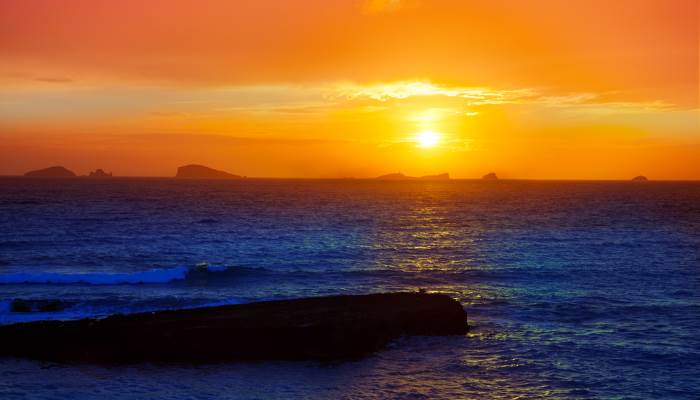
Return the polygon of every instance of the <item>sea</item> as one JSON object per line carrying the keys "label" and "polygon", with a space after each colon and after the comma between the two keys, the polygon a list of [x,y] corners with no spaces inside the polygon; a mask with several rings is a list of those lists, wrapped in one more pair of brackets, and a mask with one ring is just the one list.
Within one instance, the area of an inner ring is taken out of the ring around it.
{"label": "sea", "polygon": [[[700,182],[673,182],[469,180],[423,181],[241,179],[237,180],[182,180],[161,178],[51,179],[0,177],[0,325],[48,319],[67,319],[325,295],[424,290],[445,293],[460,301],[468,315],[470,332],[463,336],[400,338],[379,352],[364,359],[333,363],[307,362],[258,362],[203,365],[70,365],[21,359],[0,358],[0,399],[689,399],[700,399]],[[21,299],[24,310],[12,306]]]}

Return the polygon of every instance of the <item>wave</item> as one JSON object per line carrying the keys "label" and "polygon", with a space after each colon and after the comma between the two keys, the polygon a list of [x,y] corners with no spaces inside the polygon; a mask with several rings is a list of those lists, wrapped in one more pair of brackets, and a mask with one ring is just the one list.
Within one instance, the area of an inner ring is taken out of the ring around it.
{"label": "wave", "polygon": [[437,270],[419,271],[383,268],[353,269],[340,270],[326,269],[285,269],[275,270],[262,267],[228,266],[214,266],[203,263],[195,266],[182,266],[131,272],[52,272],[48,271],[34,272],[13,272],[0,274],[0,285],[23,284],[48,284],[61,285],[76,284],[99,285],[156,284],[164,284],[182,281],[197,281],[222,282],[251,274],[258,275],[284,275],[294,279],[307,276],[326,275],[330,277],[336,276],[398,279],[405,283],[425,284],[430,283],[448,283],[474,275],[484,274],[486,271],[453,271]]}
{"label": "wave", "polygon": [[215,276],[216,277],[237,276],[252,273],[257,273],[270,270],[263,268],[240,267],[228,266],[214,266],[202,263],[192,267],[182,266],[167,268],[153,269],[144,271],[124,272],[65,273],[44,271],[40,272],[19,272],[0,274],[0,285],[19,284],[73,284],[106,285],[149,284],[164,284],[179,281],[205,279]]}
{"label": "wave", "polygon": [[[239,298],[213,299],[175,299],[171,297],[156,297],[146,299],[126,301],[118,299],[88,300],[72,299],[66,300],[54,298],[28,299],[0,300],[0,325],[47,320],[72,320],[86,318],[102,318],[113,315],[125,315],[139,313],[193,309],[242,304],[247,301]],[[65,306],[53,309],[42,308],[41,305],[60,303]],[[30,306],[18,308],[17,303],[21,306]]]}
{"label": "wave", "polygon": [[0,274],[0,284],[82,284],[105,285],[132,284],[148,284],[167,283],[173,281],[185,279],[190,269],[186,267],[175,267],[164,269],[154,269],[146,271],[130,272],[126,273],[60,273],[50,272],[28,273],[21,272],[15,273]]}

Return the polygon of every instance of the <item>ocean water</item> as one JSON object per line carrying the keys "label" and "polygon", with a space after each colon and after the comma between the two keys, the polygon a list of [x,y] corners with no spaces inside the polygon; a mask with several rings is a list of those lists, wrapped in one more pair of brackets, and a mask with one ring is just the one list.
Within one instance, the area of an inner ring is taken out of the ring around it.
{"label": "ocean water", "polygon": [[[362,360],[335,364],[307,362],[235,363],[199,366],[139,365],[113,367],[75,366],[15,359],[0,359],[0,398],[93,399],[117,398],[202,399],[470,398],[479,399],[700,399],[700,182],[570,182],[510,181],[382,182],[367,180],[289,180],[183,181],[168,179],[55,180],[0,178],[0,324],[43,319],[59,319],[319,295],[426,289],[447,293],[463,303],[472,329],[465,337],[412,337],[395,341],[388,349]],[[60,300],[59,311],[12,312],[10,302],[15,299],[39,302]],[[208,263],[208,271],[194,270],[197,263]]]}

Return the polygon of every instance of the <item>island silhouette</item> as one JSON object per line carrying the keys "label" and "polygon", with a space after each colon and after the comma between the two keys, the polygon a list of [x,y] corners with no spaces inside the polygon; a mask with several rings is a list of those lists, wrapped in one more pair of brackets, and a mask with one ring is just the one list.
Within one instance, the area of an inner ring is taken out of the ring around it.
{"label": "island silhouette", "polygon": [[499,179],[495,173],[494,172],[490,172],[482,177],[483,180],[497,180]]}
{"label": "island silhouette", "polygon": [[633,178],[632,181],[643,182],[648,181],[648,178],[646,176],[640,175]]}
{"label": "island silhouette", "polygon": [[236,175],[223,171],[210,168],[202,165],[190,164],[178,168],[175,178],[192,179],[241,179],[243,176]]}
{"label": "island silhouette", "polygon": [[56,178],[65,178],[76,177],[76,174],[62,166],[53,166],[46,168],[27,172],[23,175],[26,177]]}
{"label": "island silhouette", "polygon": [[[177,168],[175,178],[188,179],[242,179],[247,177],[230,173],[226,171],[214,169],[207,166],[196,164],[188,164]],[[29,171],[24,174],[25,177],[60,178],[79,177],[74,172],[62,166],[53,166],[51,167]],[[402,173],[398,172],[379,176],[373,179],[390,181],[399,180],[450,180],[450,173],[445,173],[415,177],[406,175]],[[113,172],[107,172],[100,168],[98,168],[80,177],[95,178],[113,178]]]}
{"label": "island silhouette", "polygon": [[375,179],[380,180],[449,180],[450,178],[449,174],[445,173],[433,175],[427,175],[419,177],[414,177],[405,175],[399,172],[397,173],[392,173],[376,177]]}
{"label": "island silhouette", "polygon": [[107,173],[101,169],[98,169],[89,173],[88,177],[93,178],[110,178],[112,177],[112,173]]}

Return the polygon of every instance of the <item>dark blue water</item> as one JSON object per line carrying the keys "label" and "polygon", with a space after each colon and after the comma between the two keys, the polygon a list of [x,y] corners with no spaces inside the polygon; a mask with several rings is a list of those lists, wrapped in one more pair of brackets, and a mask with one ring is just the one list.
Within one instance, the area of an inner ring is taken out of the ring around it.
{"label": "dark blue water", "polygon": [[[330,365],[310,363],[242,363],[197,367],[168,366],[76,367],[21,360],[0,360],[0,398],[319,398],[541,398],[698,399],[700,382],[700,183],[470,181],[414,182],[267,180],[219,181],[178,181],[170,179],[52,180],[0,178],[0,323],[83,316],[340,293],[363,293],[424,288],[449,294],[463,302],[473,328],[466,337],[408,338],[394,343],[388,350],[361,361]],[[63,309],[55,312],[12,312],[9,302],[18,298],[33,301],[60,299]],[[207,263],[208,270],[193,270],[197,263]]]}

